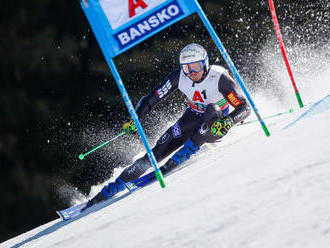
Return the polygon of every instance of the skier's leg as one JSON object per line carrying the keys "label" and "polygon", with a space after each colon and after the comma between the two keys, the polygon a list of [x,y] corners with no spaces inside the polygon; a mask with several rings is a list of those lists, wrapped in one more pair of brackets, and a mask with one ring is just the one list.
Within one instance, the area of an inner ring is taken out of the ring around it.
{"label": "skier's leg", "polygon": [[219,139],[219,137],[213,136],[210,131],[210,127],[215,120],[222,118],[222,112],[219,106],[215,104],[209,104],[206,109],[205,113],[199,122],[196,129],[193,133],[191,137],[180,150],[175,153],[170,160],[166,163],[166,167],[170,167],[172,168],[176,166],[189,159],[191,155],[196,153],[199,150],[200,146],[207,142],[214,142]]}
{"label": "skier's leg", "polygon": [[140,177],[142,174],[152,166],[152,165],[146,153],[144,156],[136,160],[133,164],[128,167],[125,168],[122,172],[118,178],[119,178],[125,182],[129,182]]}
{"label": "skier's leg", "polygon": [[[194,115],[190,110],[187,110],[180,119],[161,136],[153,150],[157,162],[159,162],[181,146],[187,141],[198,124],[199,118]],[[138,178],[148,169],[153,166],[152,165],[146,153],[143,157],[137,160],[130,166],[124,169],[124,170],[116,180],[103,187],[103,189],[93,198],[88,202],[88,207],[96,203],[110,198],[119,192],[125,190],[125,182],[128,182]]]}
{"label": "skier's leg", "polygon": [[[189,110],[187,110],[180,119],[161,136],[152,150],[154,154],[156,161],[159,162],[168,156],[174,151],[180,147],[188,140],[192,133],[198,123],[198,118]],[[153,166],[152,165],[146,153],[143,157],[135,161],[132,165],[128,167],[123,171],[119,177],[124,181],[127,182],[131,181],[139,177],[148,169]]]}
{"label": "skier's leg", "polygon": [[161,136],[161,137],[157,142],[156,146],[153,148],[153,152],[157,160],[158,163],[167,157],[173,152],[183,145],[189,138],[198,123],[198,118],[196,118],[195,114],[188,109],[183,116],[171,127],[167,130],[165,134]]}
{"label": "skier's leg", "polygon": [[125,190],[126,188],[126,186],[124,182],[121,178],[118,177],[115,181],[108,184],[109,185],[104,186],[100,192],[87,202],[86,206],[80,211],[82,211],[96,204],[97,203],[104,201],[110,198],[119,192]]}

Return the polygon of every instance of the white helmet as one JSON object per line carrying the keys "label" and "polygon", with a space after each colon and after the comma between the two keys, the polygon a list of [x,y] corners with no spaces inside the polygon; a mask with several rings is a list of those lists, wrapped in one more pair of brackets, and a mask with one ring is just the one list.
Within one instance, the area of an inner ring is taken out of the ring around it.
{"label": "white helmet", "polygon": [[[192,63],[201,62],[204,70],[205,67],[205,72],[208,72],[209,66],[209,61],[207,51],[200,45],[195,43],[191,43],[183,48],[180,54],[179,61],[180,61],[180,65],[183,70],[187,75],[188,73],[188,72],[184,70],[184,65],[188,65]],[[195,71],[196,73],[199,71]]]}

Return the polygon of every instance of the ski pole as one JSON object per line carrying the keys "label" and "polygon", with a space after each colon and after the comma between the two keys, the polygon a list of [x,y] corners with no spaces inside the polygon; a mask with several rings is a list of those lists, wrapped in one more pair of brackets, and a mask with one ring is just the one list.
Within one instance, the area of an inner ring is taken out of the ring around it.
{"label": "ski pole", "polygon": [[251,97],[251,96],[235,66],[232,61],[223,45],[214,29],[208,19],[197,0],[193,0],[196,4],[197,8],[197,12],[216,45],[220,51],[221,54],[233,74],[235,78],[239,84],[250,104],[259,121],[266,136],[270,136],[270,133],[265,123],[260,115],[258,110],[254,102]]}
{"label": "ski pole", "polygon": [[269,4],[273,21],[275,30],[280,47],[285,64],[295,92],[298,103],[301,109],[304,106],[295,82],[291,68],[289,63],[284,45],[284,44],[277,17],[273,0],[269,0]]}
{"label": "ski pole", "polygon": [[84,158],[84,157],[100,148],[109,143],[112,141],[113,141],[124,134],[126,133],[124,131],[118,134],[118,135],[103,143],[96,147],[84,154],[81,154],[77,157],[81,160],[85,159]]}
{"label": "ski pole", "polygon": [[[294,112],[296,108],[290,108],[288,111],[282,112],[268,116],[264,117],[264,119],[268,119],[272,118],[286,114],[289,114]],[[253,123],[259,121],[257,120],[252,120],[250,121],[249,121],[237,124],[234,126],[239,126],[248,124]],[[314,104],[314,102],[310,102],[306,104],[302,107],[305,108],[313,104]],[[302,108],[299,109],[302,110]]]}
{"label": "ski pole", "polygon": [[[291,108],[287,111],[279,113],[269,116],[264,117],[264,119],[268,119],[276,117],[282,115],[292,113],[295,111],[293,110],[295,109]],[[252,121],[243,122],[236,125],[234,126],[239,126],[248,124],[253,123],[259,121],[257,120],[250,120]]]}

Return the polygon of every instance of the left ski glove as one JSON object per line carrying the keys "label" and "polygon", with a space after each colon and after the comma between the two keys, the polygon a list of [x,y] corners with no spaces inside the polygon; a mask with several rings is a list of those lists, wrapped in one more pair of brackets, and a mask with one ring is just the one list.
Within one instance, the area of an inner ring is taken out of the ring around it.
{"label": "left ski glove", "polygon": [[133,120],[131,119],[130,121],[125,123],[122,128],[123,131],[128,134],[135,134],[137,131],[137,129]]}
{"label": "left ski glove", "polygon": [[232,127],[234,125],[233,121],[230,117],[226,117],[224,118],[214,122],[211,127],[211,131],[213,135],[221,137],[225,136]]}

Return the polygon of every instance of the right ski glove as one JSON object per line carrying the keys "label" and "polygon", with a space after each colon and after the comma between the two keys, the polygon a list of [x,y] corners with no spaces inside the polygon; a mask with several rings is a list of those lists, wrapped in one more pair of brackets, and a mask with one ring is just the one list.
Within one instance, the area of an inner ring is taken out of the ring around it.
{"label": "right ski glove", "polygon": [[232,127],[234,124],[231,118],[230,117],[226,117],[224,118],[214,122],[211,127],[211,131],[213,135],[221,137],[225,136]]}
{"label": "right ski glove", "polygon": [[125,123],[122,128],[123,131],[128,134],[135,134],[137,132],[137,128],[136,128],[135,124],[132,119],[130,121]]}

